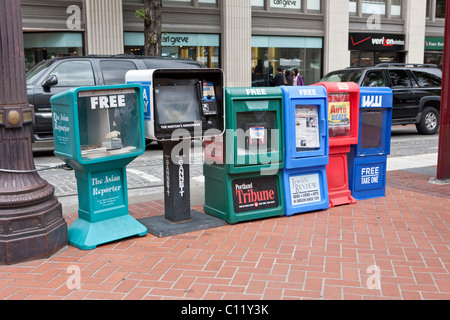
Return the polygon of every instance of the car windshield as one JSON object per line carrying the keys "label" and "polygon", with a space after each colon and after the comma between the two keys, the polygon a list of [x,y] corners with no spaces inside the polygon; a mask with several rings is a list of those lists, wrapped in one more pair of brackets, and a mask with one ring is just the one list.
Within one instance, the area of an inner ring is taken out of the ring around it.
{"label": "car windshield", "polygon": [[26,84],[33,84],[41,75],[47,68],[49,66],[55,61],[52,60],[44,60],[39,63],[31,69],[26,73]]}
{"label": "car windshield", "polygon": [[346,70],[342,70],[331,72],[324,76],[320,81],[323,82],[352,82],[359,83],[359,81],[361,77],[362,71],[359,69],[350,69]]}

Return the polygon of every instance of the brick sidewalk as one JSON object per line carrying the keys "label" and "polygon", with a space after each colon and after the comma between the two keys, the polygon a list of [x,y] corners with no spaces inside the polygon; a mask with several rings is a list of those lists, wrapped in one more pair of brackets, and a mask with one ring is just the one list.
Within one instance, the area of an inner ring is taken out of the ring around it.
{"label": "brick sidewalk", "polygon": [[[427,175],[406,171],[388,172],[387,197],[360,201],[353,205],[340,206],[323,211],[248,222],[159,239],[149,234],[100,246],[93,250],[83,252],[69,245],[51,258],[9,266],[0,266],[0,299],[183,299],[224,300],[274,299],[450,299],[450,185],[442,186],[429,184]],[[131,214],[138,219],[163,213],[164,208],[162,200],[130,205]],[[77,289],[69,289],[73,274],[69,272],[74,266],[80,270],[81,286]],[[380,288],[370,289],[376,274],[372,266],[379,267]],[[77,213],[64,216],[69,225],[76,219]]]}

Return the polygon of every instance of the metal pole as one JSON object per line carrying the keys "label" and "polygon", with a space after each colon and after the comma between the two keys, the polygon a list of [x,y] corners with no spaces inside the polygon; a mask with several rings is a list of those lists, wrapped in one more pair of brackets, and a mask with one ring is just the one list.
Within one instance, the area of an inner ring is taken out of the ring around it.
{"label": "metal pole", "polygon": [[0,170],[0,200],[0,264],[11,264],[49,257],[67,244],[67,225],[62,215],[62,206],[54,196],[54,187],[41,178],[36,172],[28,172],[35,170],[32,151],[31,125],[34,119],[34,108],[27,103],[22,25],[20,0],[0,0]]}
{"label": "metal pole", "polygon": [[450,178],[450,47],[450,5],[447,4],[446,8],[445,23],[444,55],[443,64],[442,88],[441,105],[440,118],[439,141],[438,161],[437,170],[437,179],[445,179]]}

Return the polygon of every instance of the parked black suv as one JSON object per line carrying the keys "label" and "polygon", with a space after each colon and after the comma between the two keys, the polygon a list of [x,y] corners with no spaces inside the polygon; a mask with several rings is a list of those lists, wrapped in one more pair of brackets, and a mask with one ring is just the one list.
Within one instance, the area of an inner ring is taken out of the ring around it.
{"label": "parked black suv", "polygon": [[188,59],[177,59],[157,57],[131,56],[129,55],[120,55],[116,56],[102,56],[68,57],[56,58],[42,61],[27,72],[26,78],[28,102],[34,106],[35,110],[35,123],[33,127],[33,136],[36,141],[53,139],[51,107],[50,98],[55,94],[69,89],[73,87],[104,85],[125,84],[125,73],[130,70],[136,70],[166,68],[201,68],[205,66],[199,62]]}
{"label": "parked black suv", "polygon": [[415,124],[419,133],[428,135],[436,133],[439,127],[439,118],[441,94],[441,87],[442,71],[435,65],[413,64],[385,63],[370,67],[353,67],[328,73],[321,81],[330,82],[356,82],[359,86],[378,87],[390,87],[393,91],[393,104],[392,125],[398,125]]}

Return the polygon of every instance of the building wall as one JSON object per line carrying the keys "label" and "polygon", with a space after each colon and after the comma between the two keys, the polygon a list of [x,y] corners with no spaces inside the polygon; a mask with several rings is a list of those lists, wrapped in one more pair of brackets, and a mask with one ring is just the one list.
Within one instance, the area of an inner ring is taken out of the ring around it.
{"label": "building wall", "polygon": [[[373,17],[360,12],[349,14],[349,0],[321,0],[321,11],[309,12],[305,9],[308,0],[301,0],[302,9],[273,7],[272,0],[259,1],[264,4],[259,7],[252,7],[252,0],[217,0],[217,4],[206,4],[198,0],[193,0],[192,3],[166,1],[163,10],[163,30],[168,34],[210,35],[193,46],[198,47],[197,58],[202,61],[208,61],[208,65],[224,68],[227,86],[248,86],[253,85],[252,77],[255,61],[252,57],[255,48],[252,42],[261,43],[262,36],[279,43],[289,41],[297,42],[308,41],[314,50],[321,50],[322,57],[315,67],[321,73],[349,66],[352,53],[349,48],[349,34],[353,33],[390,34],[403,36],[405,40],[404,52],[405,62],[424,62],[425,37],[444,38],[444,19],[435,19],[432,14],[427,17],[425,0],[403,0],[401,16],[391,17],[389,8],[386,15],[377,18],[378,25],[372,24]],[[122,54],[126,45],[124,39],[128,33],[143,33],[143,21],[135,16],[135,11],[143,6],[143,0],[22,0],[22,11],[26,56],[30,66],[37,60],[59,55],[102,54]],[[267,56],[278,57],[283,50],[282,43],[267,48]],[[308,54],[306,45],[299,59],[316,57],[318,53]],[[280,63],[267,58],[271,69]],[[289,55],[302,45],[292,46]],[[176,51],[179,44],[175,42],[171,49]],[[439,55],[441,48],[432,52]],[[308,60],[308,66],[314,64]],[[436,0],[428,0],[433,4]],[[318,46],[318,40],[323,41]],[[188,47],[184,52],[189,53]],[[208,45],[208,41],[214,44]]]}

